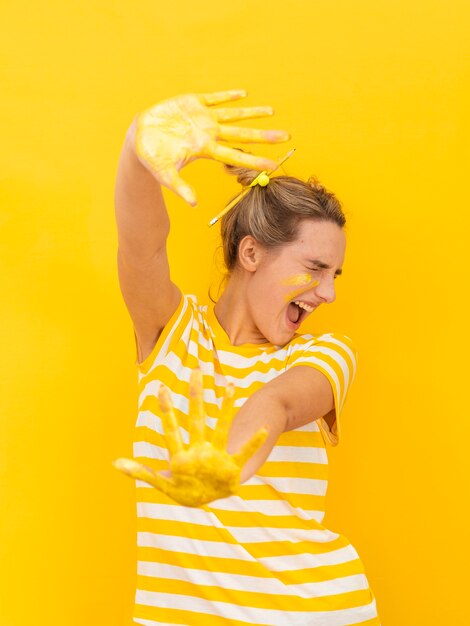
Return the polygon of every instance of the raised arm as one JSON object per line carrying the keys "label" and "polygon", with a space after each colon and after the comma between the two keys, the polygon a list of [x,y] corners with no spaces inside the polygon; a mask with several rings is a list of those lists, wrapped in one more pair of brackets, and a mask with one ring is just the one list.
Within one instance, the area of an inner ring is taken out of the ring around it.
{"label": "raised arm", "polygon": [[166,246],[170,223],[163,197],[161,185],[166,186],[192,205],[197,205],[194,191],[179,174],[182,167],[198,158],[210,158],[226,163],[251,167],[258,170],[272,169],[277,165],[273,160],[252,155],[221,145],[219,141],[276,143],[288,140],[290,135],[285,131],[250,129],[226,125],[222,123],[274,114],[272,107],[210,108],[215,105],[245,97],[247,92],[234,90],[207,94],[187,94],[166,100],[148,109],[136,117],[127,133],[119,162],[115,190],[115,207],[118,235],[118,268],[121,291],[134,325],[139,363],[143,361],[151,352],[160,334],[178,306],[181,296],[179,288],[171,281]]}
{"label": "raised arm", "polygon": [[138,359],[141,363],[151,352],[161,332],[177,307],[181,296],[180,290],[171,280],[166,248],[166,243],[170,228],[170,222],[163,196],[161,185],[152,173],[139,161],[135,147],[136,119],[126,134],[119,162],[115,190],[115,212],[118,234],[118,272],[121,291],[134,326]]}

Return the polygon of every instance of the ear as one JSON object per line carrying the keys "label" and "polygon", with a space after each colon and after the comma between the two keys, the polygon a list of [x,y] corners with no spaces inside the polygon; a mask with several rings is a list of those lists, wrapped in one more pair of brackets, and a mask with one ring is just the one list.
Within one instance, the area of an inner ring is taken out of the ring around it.
{"label": "ear", "polygon": [[259,266],[266,253],[266,252],[262,245],[250,235],[246,235],[240,242],[238,250],[238,259],[241,267],[250,272],[255,272]]}

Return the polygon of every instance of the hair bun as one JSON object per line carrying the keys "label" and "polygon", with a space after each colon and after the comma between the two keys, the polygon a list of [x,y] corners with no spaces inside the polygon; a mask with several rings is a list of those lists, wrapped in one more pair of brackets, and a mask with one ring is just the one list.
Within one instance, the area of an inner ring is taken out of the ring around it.
{"label": "hair bun", "polygon": [[[244,186],[249,186],[253,181],[260,173],[258,170],[252,169],[248,167],[234,165],[225,163],[224,167],[227,173],[231,175],[236,176],[238,183]],[[253,154],[250,152],[246,151],[239,148],[233,148],[247,154]]]}

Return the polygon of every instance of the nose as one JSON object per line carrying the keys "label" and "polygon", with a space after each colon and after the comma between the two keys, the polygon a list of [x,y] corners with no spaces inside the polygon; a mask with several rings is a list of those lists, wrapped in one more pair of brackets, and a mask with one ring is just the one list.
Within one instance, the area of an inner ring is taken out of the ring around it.
{"label": "nose", "polygon": [[335,301],[336,295],[334,281],[334,277],[324,277],[316,287],[314,291],[317,298],[321,298],[325,303],[331,303]]}

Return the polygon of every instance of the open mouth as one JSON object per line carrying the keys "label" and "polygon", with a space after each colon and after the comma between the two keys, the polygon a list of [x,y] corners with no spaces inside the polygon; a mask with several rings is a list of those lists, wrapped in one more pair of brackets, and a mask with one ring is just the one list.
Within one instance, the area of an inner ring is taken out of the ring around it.
{"label": "open mouth", "polygon": [[304,309],[296,305],[293,301],[288,304],[287,310],[287,319],[291,327],[295,329],[299,327],[302,322],[309,313]]}

